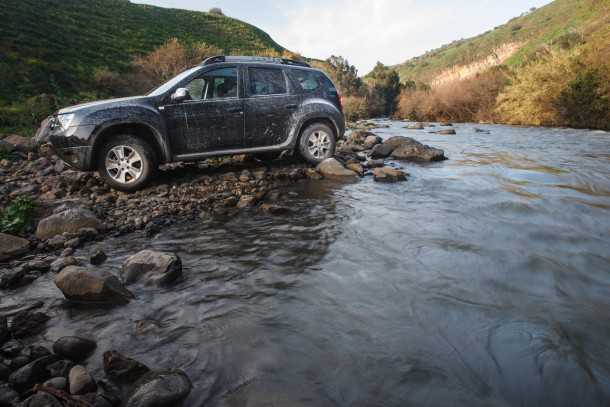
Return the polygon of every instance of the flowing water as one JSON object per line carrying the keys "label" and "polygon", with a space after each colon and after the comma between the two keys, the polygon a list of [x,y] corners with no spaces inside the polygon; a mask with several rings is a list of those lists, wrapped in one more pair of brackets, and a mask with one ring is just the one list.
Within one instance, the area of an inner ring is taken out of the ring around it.
{"label": "flowing water", "polygon": [[[610,404],[610,134],[604,132],[478,125],[492,134],[477,133],[472,125],[457,125],[457,136],[444,136],[403,129],[404,122],[379,122],[392,127],[378,130],[379,135],[407,135],[446,151],[450,161],[423,165],[401,163],[411,176],[407,183],[378,184],[370,176],[357,183],[303,182],[285,191],[285,203],[293,208],[291,215],[269,215],[254,211],[227,218],[177,225],[150,240],[138,234],[102,243],[111,260],[102,266],[117,272],[126,256],[145,248],[174,251],[184,259],[185,280],[169,289],[133,287],[137,298],[128,305],[111,309],[66,308],[49,274],[18,293],[2,299],[1,306],[34,298],[43,300],[53,317],[45,337],[50,343],[62,335],[75,334],[95,337],[100,346],[88,366],[101,376],[101,353],[113,348],[155,367],[182,367],[196,385],[185,406],[509,406],[599,406]],[[93,248],[84,248],[76,255],[86,255]]]}

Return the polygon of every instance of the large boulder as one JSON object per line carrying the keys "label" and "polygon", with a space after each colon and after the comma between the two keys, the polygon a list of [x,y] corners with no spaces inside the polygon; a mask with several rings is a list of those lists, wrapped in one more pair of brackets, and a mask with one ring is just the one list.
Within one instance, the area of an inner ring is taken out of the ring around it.
{"label": "large boulder", "polygon": [[182,263],[180,257],[172,253],[167,253],[148,250],[143,250],[129,257],[124,263],[122,267],[121,274],[123,280],[126,284],[130,284],[139,281],[143,279],[146,285],[150,285],[163,286],[172,283],[182,276]]}
{"label": "large boulder", "polygon": [[372,148],[371,157],[374,159],[382,159],[388,157],[392,152],[395,146],[388,144],[384,143],[375,145],[373,149]]}
{"label": "large boulder", "polygon": [[396,159],[414,161],[438,161],[446,159],[443,150],[437,149],[423,144],[409,137],[395,136],[386,140],[383,144],[375,146],[372,152],[371,157],[375,159],[390,156]]}
{"label": "large boulder", "polygon": [[92,229],[99,230],[101,227],[101,222],[90,210],[83,208],[78,207],[66,209],[43,219],[39,223],[36,232],[37,239],[45,240],[64,233],[77,233],[82,229]]}
{"label": "large boulder", "polygon": [[166,370],[152,371],[143,376],[136,385],[136,387],[126,403],[126,407],[151,407],[175,405],[186,398],[192,390],[192,384],[188,376],[181,370],[174,369]]}
{"label": "large boulder", "polygon": [[347,169],[337,160],[334,158],[328,158],[321,162],[317,167],[316,170],[325,176],[334,177],[356,177],[357,175],[355,172]]}
{"label": "large boulder", "polygon": [[18,256],[24,253],[28,250],[30,243],[28,240],[15,236],[3,233],[0,233],[0,262],[8,260],[16,256]]}
{"label": "large boulder", "polygon": [[113,304],[123,304],[128,303],[134,297],[132,293],[124,287],[118,278],[109,273],[102,270],[96,270],[75,266],[68,266],[61,271],[55,278],[55,284],[62,292],[67,299],[75,302]]}

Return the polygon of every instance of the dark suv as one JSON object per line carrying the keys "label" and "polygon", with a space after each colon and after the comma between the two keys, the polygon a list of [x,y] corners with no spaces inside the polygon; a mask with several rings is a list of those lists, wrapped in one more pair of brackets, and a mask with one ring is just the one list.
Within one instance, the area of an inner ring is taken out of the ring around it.
{"label": "dark suv", "polygon": [[206,59],[202,64],[180,74],[145,96],[117,99],[88,103],[62,109],[44,121],[37,133],[37,139],[42,142],[48,142],[62,159],[75,168],[87,171],[97,170],[110,186],[120,190],[132,191],[142,187],[150,178],[159,164],[180,161],[192,161],[220,155],[274,153],[296,150],[305,160],[315,164],[333,155],[336,141],[346,131],[340,97],[335,87],[326,75],[305,63],[275,58],[218,56]]}

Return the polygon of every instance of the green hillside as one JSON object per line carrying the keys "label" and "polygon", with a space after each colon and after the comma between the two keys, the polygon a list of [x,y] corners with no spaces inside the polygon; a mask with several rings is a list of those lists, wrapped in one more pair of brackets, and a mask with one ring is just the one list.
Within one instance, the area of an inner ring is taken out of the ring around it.
{"label": "green hillside", "polygon": [[599,40],[608,41],[607,36],[598,36],[599,32],[606,30],[610,23],[610,0],[555,0],[553,3],[525,14],[474,38],[456,41],[418,57],[414,58],[394,67],[398,71],[402,81],[411,80],[427,82],[446,69],[458,65],[467,65],[492,55],[495,49],[503,45],[516,43],[520,44],[520,49],[504,63],[509,66],[519,65],[543,46],[559,42],[579,42],[597,36]]}
{"label": "green hillside", "polygon": [[62,97],[68,97],[92,89],[92,75],[95,69],[103,67],[112,71],[121,72],[127,69],[134,55],[147,53],[174,36],[184,43],[205,42],[223,49],[227,52],[238,50],[245,52],[275,51],[282,52],[283,48],[271,39],[269,35],[254,26],[222,15],[133,4],[126,0],[3,0],[0,10],[0,106],[14,103],[32,96],[47,93]]}

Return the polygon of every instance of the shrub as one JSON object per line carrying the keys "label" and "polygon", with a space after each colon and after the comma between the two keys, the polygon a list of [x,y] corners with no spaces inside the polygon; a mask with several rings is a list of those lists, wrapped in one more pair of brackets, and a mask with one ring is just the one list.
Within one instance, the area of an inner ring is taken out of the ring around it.
{"label": "shrub", "polygon": [[367,101],[364,97],[356,96],[347,96],[342,99],[343,103],[343,107],[344,113],[346,120],[350,121],[354,121],[370,117],[369,116],[368,111],[368,105]]}
{"label": "shrub", "polygon": [[610,101],[607,94],[604,96],[602,87],[603,81],[602,74],[596,69],[588,69],[577,73],[575,78],[567,84],[566,88],[561,92],[556,102],[556,106],[561,118],[561,122],[573,127],[583,127],[610,128]]}
{"label": "shrub", "polygon": [[42,94],[30,98],[25,101],[24,108],[28,115],[30,120],[29,125],[37,125],[44,119],[56,111],[59,107],[59,103],[56,95]]}
{"label": "shrub", "polygon": [[575,51],[561,50],[551,50],[543,53],[529,64],[517,70],[512,78],[512,83],[499,95],[497,111],[502,122],[513,124],[542,125],[552,125],[563,124],[556,102],[563,91],[575,75],[574,59],[577,55]]}
{"label": "shrub", "polygon": [[0,232],[7,233],[14,233],[12,234],[20,233],[28,223],[30,223],[35,207],[34,202],[28,197],[18,197],[9,204],[0,214]]}

